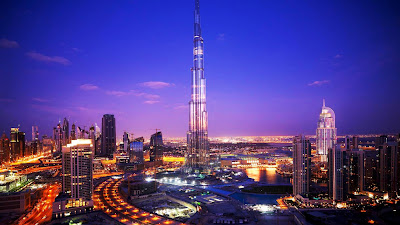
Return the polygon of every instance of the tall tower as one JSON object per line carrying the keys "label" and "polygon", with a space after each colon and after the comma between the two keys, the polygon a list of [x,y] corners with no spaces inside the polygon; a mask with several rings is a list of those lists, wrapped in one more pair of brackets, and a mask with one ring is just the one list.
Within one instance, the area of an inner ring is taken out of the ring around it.
{"label": "tall tower", "polygon": [[110,114],[104,114],[102,120],[102,142],[101,140],[102,146],[102,150],[101,155],[106,156],[112,156],[116,149],[116,128],[115,119],[114,115]]}
{"label": "tall tower", "polygon": [[303,136],[296,136],[293,140],[293,193],[295,196],[299,194],[300,195],[307,195],[309,192],[311,172],[311,145],[310,141]]}
{"label": "tall tower", "polygon": [[191,69],[192,75],[191,90],[191,100],[189,103],[189,130],[187,133],[187,151],[185,159],[186,168],[190,171],[199,171],[208,167],[209,163],[209,154],[208,131],[208,117],[206,109],[206,80],[204,74],[204,70],[203,39],[201,35],[199,0],[195,0],[194,23],[194,44],[193,55],[194,53],[193,66]]}
{"label": "tall tower", "polygon": [[319,117],[316,133],[316,146],[317,154],[320,155],[321,162],[327,162],[328,149],[330,148],[334,149],[337,141],[337,137],[336,136],[337,130],[335,126],[335,115],[334,111],[330,108],[325,106],[325,100],[323,100],[323,105],[322,110]]}

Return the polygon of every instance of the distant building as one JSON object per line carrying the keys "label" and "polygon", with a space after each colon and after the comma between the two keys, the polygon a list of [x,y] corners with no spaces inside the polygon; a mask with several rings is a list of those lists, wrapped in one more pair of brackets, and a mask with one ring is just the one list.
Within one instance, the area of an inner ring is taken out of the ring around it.
{"label": "distant building", "polygon": [[56,152],[61,152],[63,144],[62,129],[61,125],[59,122],[56,127],[53,128],[53,136],[55,147],[56,148],[54,148]]}
{"label": "distant building", "polygon": [[38,126],[32,126],[32,141],[36,141],[39,140],[39,135]]}
{"label": "distant building", "polygon": [[70,143],[70,141],[69,134],[70,136],[69,129],[69,120],[68,122],[67,118],[64,118],[63,122],[62,131],[62,146],[66,145],[66,144]]}
{"label": "distant building", "polygon": [[311,145],[310,141],[303,136],[296,136],[293,140],[293,193],[296,197],[296,195],[305,195],[309,194],[310,181],[311,169]]}
{"label": "distant building", "polygon": [[334,149],[337,142],[337,130],[335,126],[335,115],[334,111],[330,108],[325,106],[325,101],[324,99],[322,110],[319,117],[316,134],[316,146],[317,154],[321,156],[320,157],[321,162],[327,162],[328,149],[330,148]]}
{"label": "distant building", "polygon": [[24,157],[26,152],[25,145],[25,133],[19,131],[19,128],[11,128],[10,137],[11,155],[11,159],[14,160]]}
{"label": "distant building", "polygon": [[344,200],[344,176],[345,170],[344,166],[345,154],[345,149],[341,149],[339,144],[334,149],[330,148],[328,151],[328,165],[329,181],[328,179],[329,185],[328,189],[329,191],[329,196],[332,200],[336,201],[340,201]]}
{"label": "distant building", "polygon": [[151,135],[150,142],[150,162],[155,162],[155,165],[160,165],[162,164],[163,156],[163,144],[162,133],[160,132],[154,133],[156,134]]}
{"label": "distant building", "polygon": [[144,145],[143,147],[144,138],[142,137],[138,138],[137,137],[134,141],[130,142],[129,157],[129,162],[131,163],[140,164],[144,164],[144,153],[143,155]]}
{"label": "distant building", "polygon": [[379,146],[378,145],[379,153],[379,177],[380,191],[388,192],[391,197],[395,197],[399,190],[399,174],[400,170],[399,165],[400,165],[399,146],[395,141],[390,143],[385,143]]}
{"label": "distant building", "polygon": [[124,132],[123,137],[123,150],[127,152],[129,148],[129,134],[126,132]]}
{"label": "distant building", "polygon": [[71,140],[76,140],[77,139],[76,132],[76,126],[74,122],[71,127],[70,140],[73,141]]}
{"label": "distant building", "polygon": [[365,156],[364,165],[365,163],[364,183],[365,189],[369,191],[378,191],[379,189],[379,151],[375,150],[365,150],[364,152]]}
{"label": "distant building", "polygon": [[102,140],[101,142],[102,146],[102,150],[101,155],[110,157],[111,156],[112,156],[116,149],[116,131],[115,120],[114,115],[108,114],[104,114],[102,120]]}
{"label": "distant building", "polygon": [[0,139],[0,165],[10,161],[10,141],[6,134],[4,133],[3,133]]}

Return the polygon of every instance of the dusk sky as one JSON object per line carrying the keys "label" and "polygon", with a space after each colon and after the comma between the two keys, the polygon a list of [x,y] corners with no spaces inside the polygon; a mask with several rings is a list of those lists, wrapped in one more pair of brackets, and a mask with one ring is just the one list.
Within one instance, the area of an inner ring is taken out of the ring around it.
{"label": "dusk sky", "polygon": [[[305,1],[225,0],[202,0],[200,4],[205,57],[205,75],[207,79],[207,104],[210,136],[279,135],[314,134],[324,98],[327,106],[335,110],[338,135],[392,133],[400,132],[400,1]],[[0,131],[9,134],[10,128],[20,125],[30,141],[32,125],[38,125],[40,134],[52,135],[52,128],[65,117],[79,126],[101,125],[101,116],[106,113],[115,114],[118,138],[125,130],[146,138],[158,127],[166,137],[184,137],[188,127],[193,38],[193,20],[194,0],[134,0],[127,1],[0,1],[0,75],[1,79],[0,98]]]}

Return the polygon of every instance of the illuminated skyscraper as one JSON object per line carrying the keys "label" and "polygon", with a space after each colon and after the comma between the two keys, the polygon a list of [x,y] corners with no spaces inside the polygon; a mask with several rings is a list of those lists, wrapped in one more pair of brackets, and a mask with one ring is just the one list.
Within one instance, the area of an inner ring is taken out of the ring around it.
{"label": "illuminated skyscraper", "polygon": [[206,80],[204,74],[203,39],[201,35],[199,0],[195,0],[194,23],[194,44],[193,55],[194,53],[193,66],[191,69],[192,74],[191,93],[191,100],[189,103],[189,130],[187,134],[187,151],[185,159],[186,166],[189,171],[194,171],[203,169],[208,167],[209,163],[209,153],[208,130],[208,117],[206,109]]}
{"label": "illuminated skyscraper", "polygon": [[316,133],[316,146],[317,154],[320,155],[321,162],[327,162],[328,149],[330,148],[334,149],[337,141],[337,130],[335,126],[335,115],[334,111],[330,108],[325,106],[325,100],[323,100],[323,104],[322,111],[319,118]]}
{"label": "illuminated skyscraper", "polygon": [[296,136],[293,140],[293,193],[295,196],[299,194],[300,195],[305,195],[309,193],[310,182],[311,174],[311,145],[310,141],[303,136]]}
{"label": "illuminated skyscraper", "polygon": [[79,139],[75,140],[63,147],[62,152],[62,159],[63,183],[62,187],[64,192],[70,194],[72,198],[84,198],[91,199],[93,190],[93,157],[94,147],[91,139]]}

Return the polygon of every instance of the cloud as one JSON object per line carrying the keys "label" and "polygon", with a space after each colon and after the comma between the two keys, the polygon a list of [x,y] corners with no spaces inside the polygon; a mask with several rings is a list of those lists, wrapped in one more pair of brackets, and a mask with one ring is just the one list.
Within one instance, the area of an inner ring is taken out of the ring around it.
{"label": "cloud", "polygon": [[14,100],[13,99],[5,98],[0,98],[0,102],[13,102]]}
{"label": "cloud", "polygon": [[5,48],[18,48],[19,46],[19,44],[15,41],[13,41],[3,38],[1,39],[0,40],[0,47]]}
{"label": "cloud", "polygon": [[99,87],[95,85],[91,84],[84,84],[80,86],[80,89],[86,91],[96,90],[100,88]]}
{"label": "cloud", "polygon": [[174,84],[170,83],[168,83],[160,81],[150,81],[148,82],[140,83],[140,85],[146,87],[154,89],[158,89],[174,86]]}
{"label": "cloud", "polygon": [[144,101],[144,104],[154,104],[159,103],[159,101],[151,100],[147,100],[149,101]]}
{"label": "cloud", "polygon": [[131,90],[126,92],[124,91],[106,91],[106,94],[115,96],[119,97],[132,95],[130,96],[134,96],[141,97],[148,99],[152,99],[152,100],[161,98],[160,97],[159,95],[144,93],[145,92],[140,92],[133,90]]}
{"label": "cloud", "polygon": [[224,41],[225,39],[225,34],[224,33],[220,33],[219,35],[218,33],[217,40],[221,41]]}
{"label": "cloud", "polygon": [[75,47],[71,49],[73,50],[73,51],[78,53],[81,52],[82,52],[82,50],[78,48]]}
{"label": "cloud", "polygon": [[319,81],[315,81],[311,83],[308,84],[308,86],[320,86],[326,84],[327,84],[331,81],[329,80],[323,80]]}
{"label": "cloud", "polygon": [[49,100],[40,98],[32,98],[32,100],[38,102],[43,102],[41,103],[45,102],[49,102]]}
{"label": "cloud", "polygon": [[179,106],[175,106],[174,109],[178,110],[183,109],[187,109],[190,107],[187,105],[177,105]]}
{"label": "cloud", "polygon": [[344,56],[341,54],[337,54],[333,57],[336,59],[342,58]]}
{"label": "cloud", "polygon": [[68,65],[72,63],[67,59],[63,57],[57,56],[47,56],[33,51],[31,52],[27,52],[26,55],[31,58],[38,61],[50,63],[57,63],[65,65]]}

